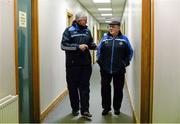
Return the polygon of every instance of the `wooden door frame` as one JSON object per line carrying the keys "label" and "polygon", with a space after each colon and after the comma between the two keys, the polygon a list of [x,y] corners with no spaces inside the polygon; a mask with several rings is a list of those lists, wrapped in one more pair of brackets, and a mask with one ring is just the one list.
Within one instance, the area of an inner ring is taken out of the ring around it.
{"label": "wooden door frame", "polygon": [[142,0],[142,42],[141,61],[141,103],[140,122],[143,123],[150,123],[152,122],[153,106],[153,89],[154,71],[154,0]]}
{"label": "wooden door frame", "polygon": [[[33,122],[37,122],[36,123],[40,122],[40,91],[39,83],[40,85],[39,76],[39,42],[38,35],[39,37],[38,30],[38,0],[31,0],[31,10],[32,22],[31,26],[32,32],[31,31],[32,43],[32,95],[33,105],[32,109],[33,117]],[[19,94],[19,79],[18,62],[18,33],[17,29],[18,23],[17,14],[18,16],[17,7],[17,0],[15,0],[14,3],[14,28],[15,46],[15,63],[16,85],[16,94]]]}
{"label": "wooden door frame", "polygon": [[32,19],[32,79],[33,87],[32,85],[33,93],[33,114],[34,122],[40,122],[40,88],[39,84],[40,86],[39,71],[39,30],[38,26],[39,28],[38,21],[38,0],[31,0],[31,5],[32,5],[31,9]]}
{"label": "wooden door frame", "polygon": [[18,15],[17,10],[17,0],[15,0],[14,3],[14,33],[15,47],[15,69],[16,83],[16,95],[20,94],[19,93],[19,89],[18,91],[19,87],[19,80],[18,73],[19,75],[18,66],[18,37],[17,24],[18,24],[17,19],[17,13]]}
{"label": "wooden door frame", "polygon": [[69,18],[67,17],[71,17],[70,20],[71,23],[73,22],[73,18],[74,18],[72,11],[68,10],[66,10],[66,16],[67,20],[66,21],[66,25],[67,27],[73,25],[71,24],[69,26],[69,21],[68,23],[69,19],[68,21]]}

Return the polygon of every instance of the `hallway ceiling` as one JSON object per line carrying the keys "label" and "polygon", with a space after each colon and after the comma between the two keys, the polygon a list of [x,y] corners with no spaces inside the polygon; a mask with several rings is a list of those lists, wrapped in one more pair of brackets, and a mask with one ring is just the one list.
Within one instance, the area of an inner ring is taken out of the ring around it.
{"label": "hallway ceiling", "polygon": [[[120,20],[118,21],[120,21],[124,10],[124,5],[125,7],[126,0],[111,0],[111,2],[109,3],[94,3],[93,0],[76,0],[89,11],[100,23],[109,23],[104,21]],[[99,11],[98,8],[112,8],[112,11]],[[112,16],[101,16],[101,14],[112,14]]]}

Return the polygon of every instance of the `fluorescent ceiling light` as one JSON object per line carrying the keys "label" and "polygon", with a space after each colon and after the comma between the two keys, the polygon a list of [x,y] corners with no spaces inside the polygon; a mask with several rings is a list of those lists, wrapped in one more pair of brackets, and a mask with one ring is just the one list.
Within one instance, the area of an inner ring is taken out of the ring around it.
{"label": "fluorescent ceiling light", "polygon": [[110,3],[112,1],[110,0],[93,0],[94,3]]}
{"label": "fluorescent ceiling light", "polygon": [[112,16],[112,14],[101,14],[101,16]]}
{"label": "fluorescent ceiling light", "polygon": [[105,17],[98,17],[98,19],[105,19]]}
{"label": "fluorescent ceiling light", "polygon": [[107,23],[111,23],[113,21],[104,21]]}
{"label": "fluorescent ceiling light", "polygon": [[112,8],[98,8],[99,11],[112,11]]}

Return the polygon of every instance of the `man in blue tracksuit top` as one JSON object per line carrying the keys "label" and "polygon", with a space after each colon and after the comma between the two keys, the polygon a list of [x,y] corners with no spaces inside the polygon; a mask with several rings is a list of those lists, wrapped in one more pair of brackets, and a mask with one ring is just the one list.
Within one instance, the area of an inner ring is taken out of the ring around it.
{"label": "man in blue tracksuit top", "polygon": [[62,50],[65,50],[66,58],[66,77],[68,88],[71,106],[73,115],[76,116],[79,114],[79,109],[80,109],[82,116],[86,118],[90,118],[92,116],[89,112],[89,94],[90,90],[89,88],[90,82],[89,82],[91,75],[92,72],[91,61],[90,49],[96,49],[96,45],[93,41],[90,30],[88,29],[86,25],[87,21],[87,16],[83,13],[77,13],[75,19],[71,27],[66,28],[63,34],[61,45]]}
{"label": "man in blue tracksuit top", "polygon": [[110,84],[113,77],[114,94],[113,101],[114,114],[119,115],[123,96],[123,90],[125,77],[126,67],[129,65],[133,55],[133,51],[129,41],[127,37],[123,35],[120,31],[120,22],[118,21],[112,21],[109,25],[109,32],[103,37],[98,46],[97,55],[97,61],[100,67],[101,79],[101,88],[102,104],[103,112],[102,110],[102,115],[107,115],[108,113],[111,109],[111,86]]}

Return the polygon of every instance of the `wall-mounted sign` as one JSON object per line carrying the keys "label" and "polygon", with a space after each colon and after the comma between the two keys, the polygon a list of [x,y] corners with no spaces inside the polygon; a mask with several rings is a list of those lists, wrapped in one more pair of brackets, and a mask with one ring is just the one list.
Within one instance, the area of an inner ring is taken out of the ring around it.
{"label": "wall-mounted sign", "polygon": [[27,26],[27,16],[26,12],[19,11],[19,27],[22,27],[26,28]]}

